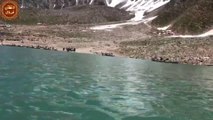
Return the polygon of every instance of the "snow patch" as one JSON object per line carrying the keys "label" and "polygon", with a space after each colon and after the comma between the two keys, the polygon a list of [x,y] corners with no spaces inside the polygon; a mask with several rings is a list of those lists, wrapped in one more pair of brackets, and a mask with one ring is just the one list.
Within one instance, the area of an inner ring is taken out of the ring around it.
{"label": "snow patch", "polygon": [[154,16],[154,17],[147,18],[140,21],[130,21],[130,20],[126,22],[113,24],[105,25],[101,25],[92,27],[89,29],[96,30],[105,30],[110,31],[110,29],[118,28],[125,25],[136,25],[141,23],[145,23],[145,24],[151,21],[157,17],[158,16]]}
{"label": "snow patch", "polygon": [[90,29],[95,30],[104,30],[118,28],[121,26],[128,25],[136,25],[141,23],[141,21],[130,21],[128,22],[120,23],[105,25],[95,26],[90,28]]}
{"label": "snow patch", "polygon": [[112,1],[110,4],[108,1],[108,6],[112,7],[116,7],[117,5],[121,3],[125,3],[124,5],[119,8],[123,9],[127,9],[125,10],[128,11],[135,13],[135,17],[130,20],[135,21],[139,21],[143,19],[144,17],[144,13],[146,12],[150,12],[157,9],[158,8],[162,6],[163,6],[169,2],[171,1],[169,0],[112,0]]}
{"label": "snow patch", "polygon": [[170,37],[174,37],[187,38],[195,38],[204,37],[213,36],[213,29],[205,33],[198,35],[180,35],[168,36]]}
{"label": "snow patch", "polygon": [[155,19],[156,18],[158,17],[156,16],[152,17],[151,17],[144,19],[143,20],[144,23],[147,23]]}
{"label": "snow patch", "polygon": [[135,25],[139,24],[143,22],[146,24],[150,21],[156,18],[156,16],[154,17],[148,18],[144,18],[144,13],[153,11],[171,1],[169,0],[115,0],[109,1],[111,0],[105,0],[107,5],[111,7],[115,7],[120,4],[122,3],[124,5],[119,7],[121,8],[119,9],[126,9],[124,10],[129,11],[135,14],[135,17],[130,20],[127,21],[123,23],[112,24],[108,25],[103,25],[91,27],[90,29],[95,30],[107,30],[119,27],[125,25]]}
{"label": "snow patch", "polygon": [[170,26],[171,28],[171,24],[163,27],[157,28],[157,30],[167,30]]}

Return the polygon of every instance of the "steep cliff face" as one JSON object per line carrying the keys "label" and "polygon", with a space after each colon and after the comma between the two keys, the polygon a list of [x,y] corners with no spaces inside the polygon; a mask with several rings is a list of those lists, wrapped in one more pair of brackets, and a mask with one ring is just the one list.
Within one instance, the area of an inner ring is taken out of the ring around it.
{"label": "steep cliff face", "polygon": [[158,16],[152,23],[153,25],[158,26],[166,26],[170,24],[171,26],[170,30],[171,29],[179,33],[190,34],[195,34],[211,29],[213,25],[213,0],[171,0],[171,2],[167,4],[163,10],[161,11],[160,12]]}

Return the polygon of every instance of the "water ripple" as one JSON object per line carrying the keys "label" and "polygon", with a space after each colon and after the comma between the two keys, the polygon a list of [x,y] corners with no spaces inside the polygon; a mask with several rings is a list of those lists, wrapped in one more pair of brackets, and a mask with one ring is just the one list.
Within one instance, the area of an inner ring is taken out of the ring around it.
{"label": "water ripple", "polygon": [[156,63],[138,60],[102,57],[90,55],[53,52],[39,50],[5,47],[0,47],[0,109],[0,119],[5,120],[12,120],[16,119],[25,120],[57,119],[64,120],[141,120],[213,120],[213,88],[213,67],[208,67],[184,65],[179,65]]}

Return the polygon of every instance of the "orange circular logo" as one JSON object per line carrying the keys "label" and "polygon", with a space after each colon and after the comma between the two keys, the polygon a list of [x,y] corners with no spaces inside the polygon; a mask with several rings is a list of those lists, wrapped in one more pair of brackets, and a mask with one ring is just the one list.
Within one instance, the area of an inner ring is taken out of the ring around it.
{"label": "orange circular logo", "polygon": [[17,18],[19,13],[19,6],[17,1],[13,0],[4,0],[2,1],[1,10],[1,16],[6,20],[13,20]]}

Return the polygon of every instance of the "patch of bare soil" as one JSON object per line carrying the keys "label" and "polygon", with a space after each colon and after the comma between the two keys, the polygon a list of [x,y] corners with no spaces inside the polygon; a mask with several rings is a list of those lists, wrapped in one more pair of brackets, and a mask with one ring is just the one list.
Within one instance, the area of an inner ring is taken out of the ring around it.
{"label": "patch of bare soil", "polygon": [[[59,51],[63,51],[63,48],[76,48],[76,52],[85,53],[99,54],[104,53],[112,53],[117,56],[123,56],[117,52],[116,52],[119,47],[120,42],[130,40],[149,37],[144,33],[148,30],[144,24],[135,26],[135,31],[133,27],[116,28],[111,31],[98,31],[90,29],[91,25],[75,24],[77,25],[12,25],[8,26],[2,25],[1,29],[0,44],[5,45],[31,46],[35,49],[38,45],[42,48],[53,48]],[[146,29],[139,29],[139,26]]]}

